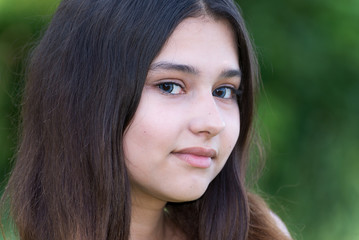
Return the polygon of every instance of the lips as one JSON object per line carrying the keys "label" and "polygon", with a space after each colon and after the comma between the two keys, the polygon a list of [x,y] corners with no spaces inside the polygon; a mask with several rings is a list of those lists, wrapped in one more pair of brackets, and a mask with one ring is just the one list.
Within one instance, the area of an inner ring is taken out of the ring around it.
{"label": "lips", "polygon": [[197,147],[192,147],[190,148],[186,148],[175,151],[172,154],[179,158],[179,159],[184,161],[190,165],[190,166],[198,168],[209,168],[211,165],[213,157],[214,159],[217,155],[217,152],[213,149],[209,148]]}

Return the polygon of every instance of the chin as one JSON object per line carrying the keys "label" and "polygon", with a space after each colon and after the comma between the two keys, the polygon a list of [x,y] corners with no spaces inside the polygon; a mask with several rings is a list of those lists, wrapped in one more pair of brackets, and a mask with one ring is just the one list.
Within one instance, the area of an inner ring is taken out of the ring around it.
{"label": "chin", "polygon": [[207,189],[208,185],[204,187],[199,187],[195,189],[193,188],[182,191],[177,191],[175,195],[172,195],[172,197],[170,197],[169,202],[177,202],[177,203],[181,202],[185,202],[194,201],[198,199],[203,196],[203,195]]}

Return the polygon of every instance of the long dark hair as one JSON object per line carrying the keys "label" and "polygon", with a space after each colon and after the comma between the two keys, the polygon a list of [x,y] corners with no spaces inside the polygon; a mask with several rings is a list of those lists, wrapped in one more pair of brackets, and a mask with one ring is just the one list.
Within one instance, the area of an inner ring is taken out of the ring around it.
{"label": "long dark hair", "polygon": [[213,18],[226,19],[232,26],[237,38],[240,68],[243,74],[242,79],[243,94],[239,101],[241,125],[239,139],[224,168],[209,186],[204,195],[196,201],[183,203],[168,203],[165,211],[169,218],[191,239],[246,239],[250,226],[250,209],[244,184],[253,113],[254,94],[258,71],[255,55],[241,15],[232,0],[90,0],[62,0],[42,40],[32,54],[28,69],[22,111],[22,131],[16,164],[11,176],[6,193],[10,201],[12,216],[22,240],[55,239],[124,240],[129,238],[131,204],[129,180],[124,160],[123,146],[123,135],[136,111],[147,74],[150,65],[178,24],[186,18],[206,15]]}

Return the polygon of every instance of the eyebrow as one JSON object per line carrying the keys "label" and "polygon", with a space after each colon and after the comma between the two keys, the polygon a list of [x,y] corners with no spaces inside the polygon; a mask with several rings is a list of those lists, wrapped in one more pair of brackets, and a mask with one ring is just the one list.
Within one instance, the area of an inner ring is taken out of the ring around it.
{"label": "eyebrow", "polygon": [[230,78],[237,77],[241,78],[242,76],[242,72],[239,70],[231,69],[229,70],[225,70],[221,72],[220,77],[223,78]]}
{"label": "eyebrow", "polygon": [[[194,67],[189,65],[173,63],[164,61],[160,62],[158,62],[151,65],[150,67],[150,71],[163,70],[170,70],[182,72],[194,75],[199,75],[200,71]],[[230,78],[237,77],[241,78],[242,74],[243,73],[239,70],[235,69],[231,69],[227,70],[223,70],[218,77],[223,78]]]}
{"label": "eyebrow", "polygon": [[192,66],[182,64],[178,64],[169,62],[159,62],[151,65],[150,68],[151,71],[162,70],[172,70],[187,73],[194,75],[199,75],[200,71]]}

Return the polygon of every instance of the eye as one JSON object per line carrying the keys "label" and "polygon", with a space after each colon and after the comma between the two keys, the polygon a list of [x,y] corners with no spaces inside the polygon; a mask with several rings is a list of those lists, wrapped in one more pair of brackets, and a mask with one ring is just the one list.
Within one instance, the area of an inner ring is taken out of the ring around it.
{"label": "eye", "polygon": [[212,93],[213,96],[226,99],[235,98],[236,90],[234,88],[226,86],[222,86],[224,87],[220,87],[214,90]]}
{"label": "eye", "polygon": [[157,87],[163,91],[165,93],[176,95],[176,94],[180,94],[184,92],[182,86],[181,86],[178,84],[171,82],[163,82],[165,83],[161,83],[157,84]]}

